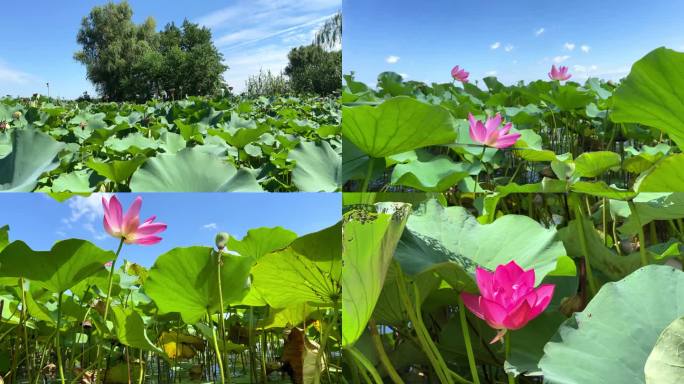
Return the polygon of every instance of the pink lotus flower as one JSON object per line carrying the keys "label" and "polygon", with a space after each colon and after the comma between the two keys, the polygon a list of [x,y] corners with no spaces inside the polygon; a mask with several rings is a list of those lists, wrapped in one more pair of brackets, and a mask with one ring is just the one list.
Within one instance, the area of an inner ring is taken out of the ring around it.
{"label": "pink lotus flower", "polygon": [[463,69],[460,69],[459,66],[456,66],[452,68],[451,72],[451,76],[452,76],[454,80],[457,80],[463,83],[467,83],[468,81],[469,72],[467,72]]}
{"label": "pink lotus flower", "polygon": [[569,68],[565,66],[561,66],[557,69],[554,63],[551,70],[548,74],[549,78],[552,80],[566,80],[570,79],[572,75],[567,73],[568,69]]}
{"label": "pink lotus flower", "polygon": [[480,144],[501,149],[512,146],[520,137],[521,133],[508,133],[512,126],[512,123],[507,123],[503,128],[499,129],[502,119],[501,115],[498,113],[492,118],[487,118],[485,123],[475,119],[473,115],[469,113],[468,117],[470,124],[469,134],[473,141]]}
{"label": "pink lotus flower", "polygon": [[555,286],[547,283],[534,289],[535,277],[534,269],[525,271],[513,261],[505,265],[499,265],[494,273],[477,266],[476,273],[476,279],[480,292],[480,296],[464,292],[460,295],[466,307],[477,316],[486,321],[488,325],[498,331],[496,337],[489,343],[494,343],[502,338],[507,330],[516,330],[521,328],[544,311],[550,303]]}
{"label": "pink lotus flower", "polygon": [[124,215],[122,211],[122,207],[116,196],[112,196],[108,202],[105,197],[101,198],[104,209],[104,228],[111,236],[123,239],[125,243],[129,244],[152,245],[160,242],[162,238],[154,235],[163,231],[167,228],[166,224],[153,222],[157,216],[152,216],[140,224],[139,214],[142,202],[142,197],[137,197],[131,205],[129,209]]}

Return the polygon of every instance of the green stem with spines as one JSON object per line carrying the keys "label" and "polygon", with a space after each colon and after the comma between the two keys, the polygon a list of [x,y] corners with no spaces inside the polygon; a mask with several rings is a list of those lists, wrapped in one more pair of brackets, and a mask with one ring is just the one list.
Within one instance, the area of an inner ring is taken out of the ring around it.
{"label": "green stem with spines", "polygon": [[460,295],[461,294],[457,295],[458,299],[459,311],[459,316],[467,354],[469,366],[473,380],[473,384],[479,384],[479,377],[473,350],[470,337],[466,315],[466,308]]}

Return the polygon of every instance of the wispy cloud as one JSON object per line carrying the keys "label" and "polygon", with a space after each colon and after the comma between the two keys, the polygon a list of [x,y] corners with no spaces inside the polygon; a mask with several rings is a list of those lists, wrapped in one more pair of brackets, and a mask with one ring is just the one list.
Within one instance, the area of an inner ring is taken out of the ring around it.
{"label": "wispy cloud", "polygon": [[278,74],[287,64],[287,54],[294,47],[311,43],[316,32],[325,21],[337,11],[341,9],[341,0],[312,0],[304,2],[295,2],[283,0],[237,0],[230,5],[201,16],[193,21],[212,29],[215,44],[224,55],[225,62],[230,69],[223,75],[227,82],[238,92],[244,90],[245,82],[249,76],[257,74],[261,68]]}
{"label": "wispy cloud", "polygon": [[4,83],[19,84],[25,84],[34,81],[36,81],[36,77],[28,73],[12,68],[7,63],[0,59],[0,84]]}
{"label": "wispy cloud", "polygon": [[580,45],[582,46],[580,48],[582,52],[587,53],[590,51],[591,47],[587,45]]}
{"label": "wispy cloud", "polygon": [[574,50],[576,46],[575,44],[570,42],[566,42],[563,47],[564,49],[568,51],[572,51]]}
{"label": "wispy cloud", "polygon": [[543,34],[545,32],[545,28],[542,27],[538,29],[534,32],[535,34],[535,36],[539,36]]}
{"label": "wispy cloud", "polygon": [[[104,212],[101,201],[103,196],[108,196],[108,194],[93,194],[88,197],[76,196],[69,199],[67,204],[70,210],[69,216],[62,219],[62,222],[67,229],[72,229],[77,226],[89,233],[95,240],[104,240],[108,235],[102,230],[96,230],[95,223],[102,218]],[[58,233],[63,233],[67,230],[58,229]]]}
{"label": "wispy cloud", "polygon": [[511,52],[514,48],[514,46],[510,44],[509,44],[505,46],[504,50],[507,52]]}
{"label": "wispy cloud", "polygon": [[216,230],[217,228],[217,224],[212,222],[213,223],[208,223],[203,225],[202,227],[203,229],[212,230]]}
{"label": "wispy cloud", "polygon": [[400,57],[399,56],[391,55],[387,57],[386,57],[385,61],[389,64],[393,64],[397,63],[400,59]]}
{"label": "wispy cloud", "polygon": [[560,56],[555,56],[553,59],[554,62],[559,64],[565,61],[571,57],[568,55],[562,55]]}
{"label": "wispy cloud", "polygon": [[264,71],[270,70],[273,74],[277,74],[284,70],[288,63],[287,55],[291,48],[287,46],[277,45],[268,45],[259,47],[237,50],[226,54],[225,59],[225,63],[231,67],[224,75],[225,80],[239,92],[244,89],[245,83],[249,76],[257,74],[261,68]]}
{"label": "wispy cloud", "polygon": [[490,45],[490,49],[494,50],[498,49],[501,45],[501,43],[497,41],[497,42],[494,43]]}

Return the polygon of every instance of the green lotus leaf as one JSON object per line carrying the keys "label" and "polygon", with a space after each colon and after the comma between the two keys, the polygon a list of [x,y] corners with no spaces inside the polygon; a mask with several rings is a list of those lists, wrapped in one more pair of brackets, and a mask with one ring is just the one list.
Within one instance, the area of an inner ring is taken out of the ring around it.
{"label": "green lotus leaf", "polygon": [[163,191],[186,192],[225,192],[246,191],[253,192],[262,190],[255,177],[249,170],[243,169],[238,170],[232,165],[224,161],[220,157],[209,154],[194,148],[186,148],[174,154],[160,154],[153,158],[148,159],[132,176],[130,184],[131,192],[158,192]]}
{"label": "green lotus leaf", "polygon": [[545,382],[562,384],[579,383],[587,384],[600,383],[645,384],[644,366],[662,331],[671,323],[684,315],[684,272],[665,266],[651,265],[641,268],[620,281],[604,285],[583,311],[576,313],[561,325],[555,337],[544,347],[544,355],[539,364],[543,372]]}
{"label": "green lotus leaf", "polygon": [[345,215],[343,231],[343,257],[345,264],[342,274],[342,304],[343,316],[342,320],[343,346],[352,346],[364,331],[372,314],[383,287],[389,266],[393,259],[394,252],[402,233],[410,211],[410,205],[403,203],[384,203],[378,206],[381,213],[370,213],[364,210],[351,211]]}
{"label": "green lotus leaf", "polygon": [[126,181],[138,168],[141,165],[145,162],[146,157],[142,156],[138,156],[129,160],[113,160],[105,162],[95,160],[91,158],[86,161],[86,166],[92,169],[100,175],[118,183]]}
{"label": "green lotus leaf", "polygon": [[257,291],[261,298],[273,308],[279,309],[306,303],[322,306],[338,306],[341,298],[341,287],[340,282],[342,267],[342,256],[340,247],[331,247],[330,244],[342,244],[340,223],[328,228],[297,238],[289,247],[268,254],[260,258],[252,269],[253,289]]}
{"label": "green lotus leaf", "polygon": [[46,133],[31,129],[14,131],[12,150],[10,154],[0,160],[0,191],[21,192],[29,192],[34,189],[40,176],[44,173],[57,167],[58,163],[54,162],[56,156],[65,145],[56,141]]}
{"label": "green lotus leaf", "polygon": [[441,155],[435,156],[423,151],[417,151],[417,157],[404,163],[396,164],[392,172],[391,183],[395,185],[402,185],[428,192],[442,192],[457,184],[471,173],[471,167],[463,163],[457,163],[453,161],[446,155]]}
{"label": "green lotus leaf", "polygon": [[22,241],[15,241],[9,244],[0,254],[0,277],[23,277],[52,292],[59,293],[64,292],[90,276],[102,270],[103,264],[114,259],[114,252],[103,250],[88,241],[77,239],[69,239],[55,243],[50,251],[34,251]]}
{"label": "green lotus leaf", "polygon": [[[556,237],[556,229],[547,229],[529,217],[517,215],[504,215],[490,224],[481,224],[463,207],[444,207],[435,200],[429,200],[418,208],[409,218],[404,233],[394,256],[408,275],[416,275],[431,269],[439,273],[444,270],[444,263],[451,263],[460,270],[473,274],[477,265],[491,270],[514,259],[523,269],[535,268],[537,285],[548,274],[556,269],[558,258],[567,255],[562,243]],[[458,288],[473,287],[473,281],[446,280]],[[460,272],[459,277],[467,276]]]}
{"label": "green lotus leaf", "polygon": [[684,173],[681,172],[684,166],[684,154],[675,154],[666,157],[655,164],[640,175],[634,183],[634,190],[641,192],[671,192],[684,191]]}
{"label": "green lotus leaf", "polygon": [[684,53],[674,51],[666,48],[661,47],[652,51],[634,64],[628,76],[616,90],[613,96],[613,111],[610,116],[614,122],[623,123],[637,123],[656,128],[666,133],[676,142],[680,149],[684,149],[684,95],[681,91],[684,87]]}
{"label": "green lotus leaf", "polygon": [[111,311],[114,321],[115,335],[120,343],[129,347],[136,348],[143,350],[156,352],[160,354],[164,352],[152,343],[147,336],[145,325],[141,317],[136,311],[131,308],[125,308],[118,306],[112,306]]}
{"label": "green lotus leaf", "polygon": [[241,240],[231,237],[227,243],[227,249],[234,251],[242,256],[249,257],[256,261],[263,256],[267,254],[284,248],[291,244],[297,237],[297,234],[282,227],[276,227],[272,228],[264,227],[253,229],[248,230],[247,235]]}
{"label": "green lotus leaf", "polygon": [[300,191],[307,192],[333,192],[339,190],[341,186],[341,177],[342,157],[325,141],[318,143],[306,141],[301,141],[298,146],[289,152],[288,159],[295,161],[295,166],[292,174],[294,183]]}
{"label": "green lotus leaf", "polygon": [[[213,248],[196,246],[175,248],[157,258],[149,273],[144,285],[146,294],[154,301],[161,313],[178,312],[187,324],[194,324],[208,313],[213,313],[219,310],[220,305],[218,283],[219,270],[217,256]],[[248,257],[225,254],[222,257],[223,263],[221,270],[221,283],[224,305],[239,301],[248,292],[248,277],[252,259]]]}
{"label": "green lotus leaf", "polygon": [[583,177],[596,177],[601,175],[608,170],[615,170],[619,169],[621,161],[620,155],[616,153],[608,151],[599,151],[595,152],[585,152],[578,156],[574,161],[575,165],[574,176]]}
{"label": "green lotus leaf", "polygon": [[675,384],[684,382],[684,352],[682,349],[684,346],[684,317],[680,317],[665,328],[659,337],[645,364],[646,384]]}
{"label": "green lotus leaf", "polygon": [[453,143],[457,137],[454,120],[448,110],[440,106],[427,104],[406,96],[400,96],[389,99],[376,107],[366,105],[342,108],[342,135],[370,157],[379,158],[433,145],[443,145]]}

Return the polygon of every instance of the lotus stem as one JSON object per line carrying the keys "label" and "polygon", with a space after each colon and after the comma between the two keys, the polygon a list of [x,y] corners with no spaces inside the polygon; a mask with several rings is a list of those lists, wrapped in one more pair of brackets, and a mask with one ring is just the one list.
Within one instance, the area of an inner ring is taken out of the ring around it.
{"label": "lotus stem", "polygon": [[474,384],[479,384],[479,377],[473,350],[470,337],[468,325],[466,317],[466,308],[459,293],[458,297],[459,313],[459,317],[460,321],[465,344],[468,361],[471,374]]}
{"label": "lotus stem", "polygon": [[334,308],[333,317],[329,325],[325,326],[321,325],[321,338],[319,352],[316,358],[315,366],[316,370],[314,377],[314,384],[319,384],[322,369],[321,362],[323,358],[326,354],[325,349],[326,349],[327,341],[334,326],[337,323],[339,315],[339,311]]}
{"label": "lotus stem", "polygon": [[[511,332],[507,332],[504,336],[505,352],[505,356],[507,362],[510,359],[511,341]],[[507,372],[508,382],[510,384],[515,384],[515,376],[513,373]]]}
{"label": "lotus stem", "polygon": [[[222,345],[225,353],[226,346],[225,341],[225,326],[223,312],[225,308],[223,299],[222,290],[222,275],[221,268],[223,264],[222,259],[222,254],[223,250],[219,249],[217,256],[217,280],[219,300],[220,307],[219,314],[219,329],[221,332]],[[219,360],[224,360],[224,353],[218,355]],[[227,382],[231,383],[232,379],[229,374]]]}
{"label": "lotus stem", "polygon": [[[419,309],[419,305],[415,306],[411,302],[401,268],[396,262],[397,270],[397,283],[400,296],[410,320],[413,325],[420,344],[430,361],[435,371],[439,378],[441,383],[453,384],[452,378],[448,371],[448,369],[437,348],[431,339],[423,323]],[[416,304],[420,304],[420,296],[417,288],[414,284],[414,291]]]}
{"label": "lotus stem", "polygon": [[[113,283],[113,273],[120,253],[122,249],[125,239],[121,238],[113,261],[111,266],[109,270],[107,295],[105,300],[104,319],[104,324],[107,329],[107,320],[109,308],[111,300],[111,295]],[[99,371],[101,367],[101,343],[98,343],[96,354],[97,367]]]}
{"label": "lotus stem", "polygon": [[58,363],[58,369],[61,383],[65,384],[65,381],[63,365],[61,350],[61,340],[60,336],[61,320],[61,311],[63,291],[58,294],[58,299],[56,328],[56,351]]}
{"label": "lotus stem", "polygon": [[370,182],[371,177],[372,179],[373,167],[373,160],[375,159],[369,156],[368,165],[365,177],[362,185],[361,192],[367,192]]}
{"label": "lotus stem", "polygon": [[371,337],[380,361],[394,384],[405,384],[394,367],[387,354],[384,348],[382,340],[379,334],[378,335],[377,325],[374,319],[370,318],[369,323]]}
{"label": "lotus stem", "polygon": [[[473,192],[473,204],[475,204],[475,201],[477,197],[477,190],[479,183],[479,177],[480,173],[479,171],[476,175],[476,177],[475,184]],[[483,145],[482,147],[482,151],[479,158],[484,168],[484,158],[485,152],[487,147]],[[486,167],[485,170],[486,172]]]}
{"label": "lotus stem", "polygon": [[628,203],[631,213],[634,217],[637,223],[638,228],[639,248],[640,255],[641,261],[642,266],[645,266],[649,264],[648,259],[646,248],[645,236],[641,220],[634,202],[631,199]]}
{"label": "lotus stem", "polygon": [[219,367],[221,379],[221,383],[224,384],[225,382],[225,377],[223,364],[217,339],[217,335],[213,323],[211,319],[211,315],[208,311],[207,313],[209,325],[211,327],[212,333],[213,344],[215,351]]}
{"label": "lotus stem", "polygon": [[584,216],[582,212],[581,204],[577,200],[573,200],[573,204],[575,209],[575,213],[579,228],[579,232],[580,247],[585,259],[585,265],[587,274],[587,278],[592,296],[596,295],[597,291],[597,287],[594,278],[590,261],[589,250],[587,242],[584,221]]}
{"label": "lotus stem", "polygon": [[383,384],[382,378],[373,365],[364,355],[353,347],[346,347],[345,349],[348,354],[368,372],[374,380],[376,384]]}

